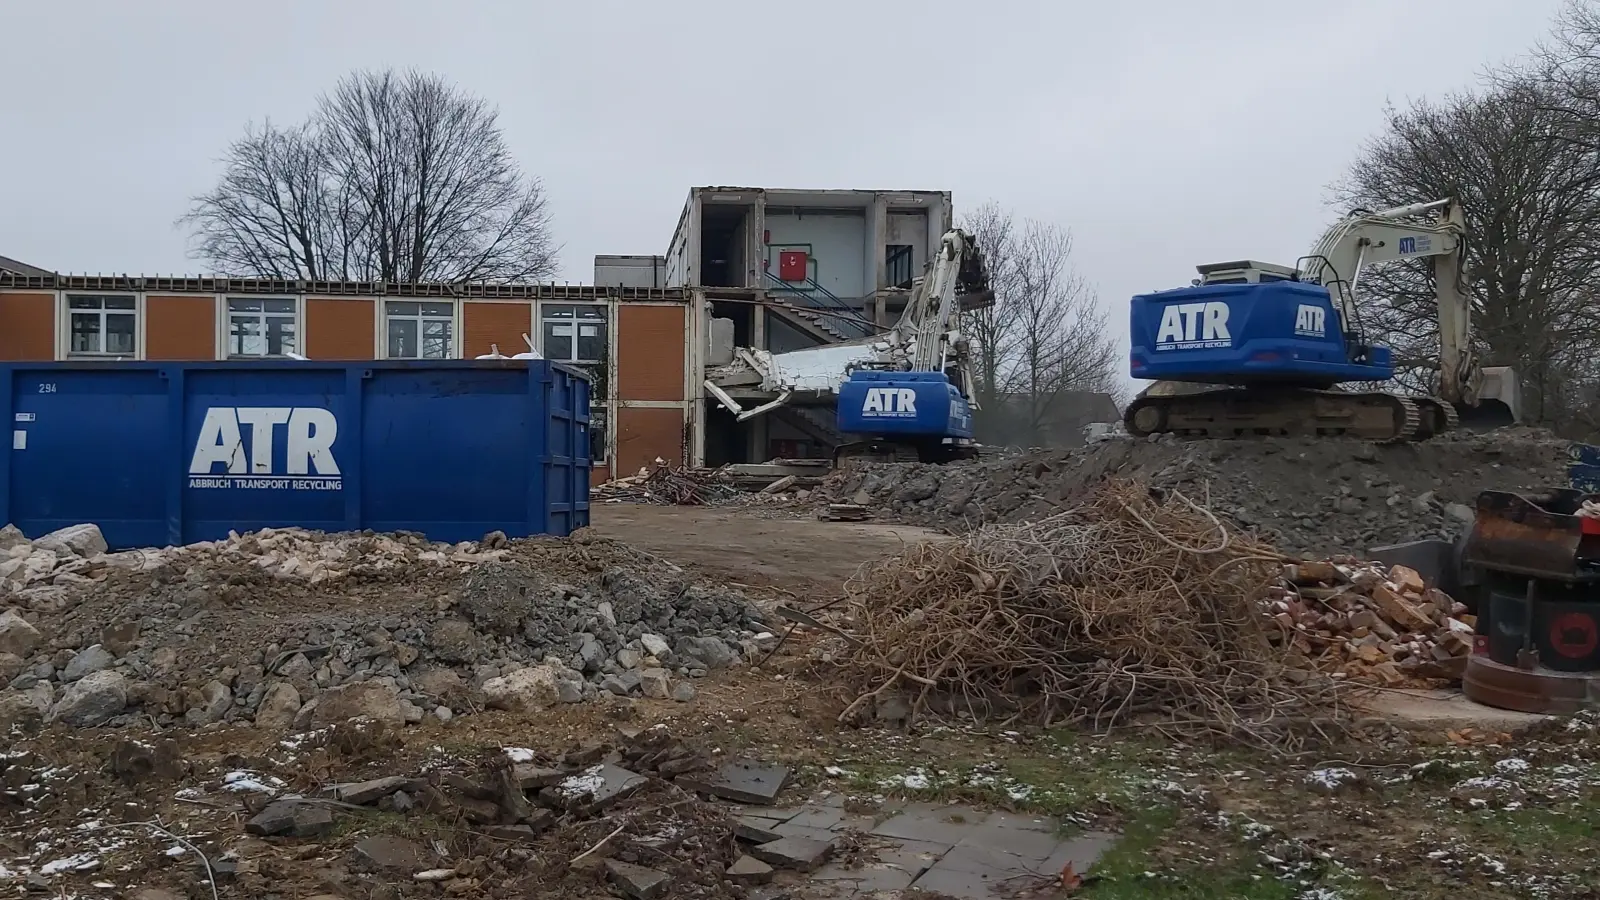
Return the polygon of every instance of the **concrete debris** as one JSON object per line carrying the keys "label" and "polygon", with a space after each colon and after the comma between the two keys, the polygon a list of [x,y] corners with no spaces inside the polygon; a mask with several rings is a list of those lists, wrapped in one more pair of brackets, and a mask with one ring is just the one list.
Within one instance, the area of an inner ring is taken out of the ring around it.
{"label": "concrete debris", "polygon": [[1426,588],[1418,572],[1403,566],[1384,568],[1352,562],[1303,563],[1285,568],[1284,586],[1273,591],[1264,612],[1281,627],[1268,635],[1293,649],[1303,668],[1316,668],[1354,681],[1390,687],[1427,687],[1460,678],[1472,649],[1476,617],[1438,589]]}
{"label": "concrete debris", "polygon": [[117,726],[149,720],[159,727],[249,722],[274,731],[318,728],[360,717],[396,726],[448,720],[483,707],[530,712],[610,695],[687,703],[695,692],[684,680],[742,662],[763,632],[763,614],[739,591],[690,581],[677,566],[593,536],[513,541],[492,534],[479,543],[439,544],[411,534],[324,534],[296,528],[272,529],[181,547],[107,553],[98,527],[82,524],[30,541],[13,527],[0,532],[0,727],[50,720],[76,726]]}
{"label": "concrete debris", "polygon": [[1085,499],[1108,475],[1145,482],[1156,488],[1176,488],[1283,551],[1316,559],[1349,552],[1364,557],[1372,547],[1425,538],[1454,539],[1470,519],[1477,494],[1483,490],[1543,490],[1568,483],[1568,442],[1541,430],[1517,427],[1478,433],[1460,432],[1418,443],[1382,446],[1351,440],[1320,438],[1264,438],[1248,440],[1135,440],[1123,437],[1069,450],[1040,451],[956,464],[853,464],[831,475],[817,497],[867,506],[883,518],[962,531],[984,524],[1035,521]]}
{"label": "concrete debris", "polygon": [[652,869],[615,860],[607,860],[605,864],[608,879],[627,897],[633,900],[654,900],[665,895],[671,884],[671,877],[665,873]]}

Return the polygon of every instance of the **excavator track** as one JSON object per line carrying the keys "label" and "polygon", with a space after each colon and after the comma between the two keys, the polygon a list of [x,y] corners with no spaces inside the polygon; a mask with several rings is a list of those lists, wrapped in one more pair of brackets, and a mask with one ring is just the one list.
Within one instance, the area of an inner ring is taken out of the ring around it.
{"label": "excavator track", "polygon": [[1337,390],[1217,388],[1188,393],[1143,396],[1130,403],[1123,421],[1129,435],[1142,437],[1157,433],[1175,433],[1183,436],[1227,438],[1258,435],[1345,436],[1385,443],[1418,442],[1453,427],[1455,413],[1448,403],[1434,398],[1409,398],[1382,392],[1346,392]]}

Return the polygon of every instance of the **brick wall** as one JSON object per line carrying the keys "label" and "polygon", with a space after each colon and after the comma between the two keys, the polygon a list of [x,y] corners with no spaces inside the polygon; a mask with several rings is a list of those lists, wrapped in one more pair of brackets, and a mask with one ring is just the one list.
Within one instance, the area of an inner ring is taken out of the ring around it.
{"label": "brick wall", "polygon": [[51,293],[22,293],[0,292],[0,360],[13,361],[33,361],[52,360],[55,356],[55,295]]}
{"label": "brick wall", "polygon": [[360,298],[338,299],[320,299],[308,298],[305,303],[305,355],[314,360],[370,360],[375,358],[376,301]]}
{"label": "brick wall", "polygon": [[152,295],[145,298],[146,359],[162,361],[194,361],[215,359],[217,339],[215,298],[211,296],[167,296]]}
{"label": "brick wall", "polygon": [[686,308],[682,306],[662,306],[620,304],[617,311],[617,397],[624,400],[679,401],[684,400],[684,369],[686,352],[685,321]]}
{"label": "brick wall", "polygon": [[509,357],[528,349],[521,336],[525,333],[534,338],[532,319],[532,304],[525,302],[467,302],[462,304],[462,356],[467,359],[490,353],[492,344],[497,344],[501,354]]}

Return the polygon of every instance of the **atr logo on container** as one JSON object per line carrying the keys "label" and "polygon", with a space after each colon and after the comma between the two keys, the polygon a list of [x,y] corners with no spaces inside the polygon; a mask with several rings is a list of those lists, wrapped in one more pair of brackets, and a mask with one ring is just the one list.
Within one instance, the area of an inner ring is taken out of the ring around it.
{"label": "atr logo on container", "polygon": [[913,389],[903,388],[869,388],[863,403],[862,416],[885,417],[916,417],[916,394]]}
{"label": "atr logo on container", "polygon": [[1170,304],[1164,308],[1160,327],[1157,334],[1155,349],[1159,351],[1197,349],[1226,348],[1233,344],[1227,325],[1230,310],[1225,302],[1210,301],[1206,302]]}
{"label": "atr logo on container", "polygon": [[[283,490],[342,490],[342,476],[331,450],[337,434],[337,420],[330,410],[312,407],[212,407],[207,410],[197,438],[189,470],[190,488],[229,488]],[[285,436],[284,471],[275,471],[274,463],[280,425]],[[242,438],[244,426],[252,433],[248,448]]]}
{"label": "atr logo on container", "polygon": [[1298,306],[1295,327],[1296,336],[1319,337],[1326,337],[1325,316],[1325,310],[1319,306],[1302,304]]}

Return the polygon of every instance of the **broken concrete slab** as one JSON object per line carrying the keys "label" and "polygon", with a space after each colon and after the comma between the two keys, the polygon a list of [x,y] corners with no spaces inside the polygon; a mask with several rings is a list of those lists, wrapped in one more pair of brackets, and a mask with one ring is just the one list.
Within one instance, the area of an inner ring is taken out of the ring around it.
{"label": "broken concrete slab", "polygon": [[663,872],[615,860],[605,860],[605,869],[609,881],[632,900],[652,900],[664,896],[671,883],[671,877]]}
{"label": "broken concrete slab", "polygon": [[754,816],[740,816],[736,822],[735,833],[736,838],[747,842],[760,844],[773,842],[784,836],[773,829],[783,823],[781,821]]}
{"label": "broken concrete slab", "polygon": [[357,805],[369,805],[406,787],[413,779],[401,776],[391,776],[378,779],[355,783],[334,784],[324,789],[323,794],[336,800]]}
{"label": "broken concrete slab", "polygon": [[269,804],[244,824],[246,833],[257,836],[274,836],[287,833],[294,827],[295,807],[298,805],[291,801],[282,801]]}
{"label": "broken concrete slab", "polygon": [[776,841],[755,846],[751,851],[751,855],[773,866],[804,872],[812,872],[819,868],[831,854],[833,847],[832,842],[806,837],[785,837]]}
{"label": "broken concrete slab", "polygon": [[316,838],[328,836],[334,830],[335,820],[332,810],[320,805],[304,804],[297,804],[294,810],[292,832],[296,838]]}
{"label": "broken concrete slab", "polygon": [[558,769],[542,767],[534,764],[526,763],[517,763],[511,767],[511,776],[524,791],[547,787],[558,783],[566,777],[566,773]]}
{"label": "broken concrete slab", "polygon": [[725,872],[727,879],[737,884],[751,885],[768,883],[772,879],[774,872],[773,868],[765,863],[749,855],[744,855],[734,862]]}
{"label": "broken concrete slab", "polygon": [[417,871],[430,868],[433,861],[433,854],[418,843],[392,835],[375,835],[364,839],[355,845],[352,852],[358,862],[368,868],[394,872],[403,872],[408,876]]}
{"label": "broken concrete slab", "polygon": [[751,805],[770,806],[786,783],[792,771],[787,767],[750,761],[735,761],[725,764],[712,772],[689,778],[679,777],[675,783],[688,790]]}
{"label": "broken concrete slab", "polygon": [[617,801],[624,798],[645,785],[648,779],[638,774],[611,764],[598,764],[540,791],[540,797],[548,803],[566,810],[591,814],[597,813]]}

